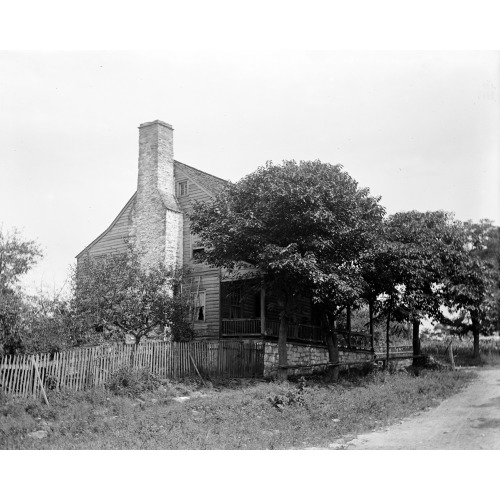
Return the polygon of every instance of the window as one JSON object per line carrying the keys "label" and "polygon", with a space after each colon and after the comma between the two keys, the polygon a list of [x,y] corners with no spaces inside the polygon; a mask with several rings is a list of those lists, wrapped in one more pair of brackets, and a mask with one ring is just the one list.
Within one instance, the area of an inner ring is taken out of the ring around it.
{"label": "window", "polygon": [[253,305],[254,303],[254,317],[256,318],[260,318],[261,316],[261,292],[259,291],[254,294]]}
{"label": "window", "polygon": [[187,181],[182,181],[178,183],[178,196],[184,196],[188,194],[188,185]]}
{"label": "window", "polygon": [[230,318],[234,319],[242,317],[241,296],[241,289],[235,289],[230,292]]}
{"label": "window", "polygon": [[192,313],[191,318],[195,321],[205,321],[206,317],[205,316],[205,311],[206,291],[195,292],[191,293]]}
{"label": "window", "polygon": [[202,241],[195,235],[191,234],[191,241],[192,257],[203,252],[205,249],[205,247]]}

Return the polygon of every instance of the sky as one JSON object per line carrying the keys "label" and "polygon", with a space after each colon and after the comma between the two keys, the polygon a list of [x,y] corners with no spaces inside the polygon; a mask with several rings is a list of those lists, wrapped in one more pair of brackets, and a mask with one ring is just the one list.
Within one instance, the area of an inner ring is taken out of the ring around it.
{"label": "sky", "polygon": [[462,220],[488,218],[500,225],[499,191],[500,127],[499,87],[500,77],[500,51],[340,51],[320,50],[102,51],[13,50],[0,52],[0,222],[4,231],[17,227],[26,238],[38,240],[46,256],[23,281],[28,287],[55,290],[63,285],[76,255],[107,228],[137,188],[138,124],[158,119],[174,125],[174,156],[177,160],[224,179],[236,181],[271,159],[275,163],[287,159],[341,163],[351,176],[380,199],[388,214],[408,210],[447,210]]}

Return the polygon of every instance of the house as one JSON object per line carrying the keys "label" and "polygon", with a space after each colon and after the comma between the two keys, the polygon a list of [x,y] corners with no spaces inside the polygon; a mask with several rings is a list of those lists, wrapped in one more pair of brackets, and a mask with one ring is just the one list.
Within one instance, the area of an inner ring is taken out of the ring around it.
{"label": "house", "polygon": [[[189,280],[184,284],[194,303],[193,325],[197,339],[252,338],[277,338],[279,327],[278,311],[271,297],[266,297],[265,291],[258,282],[249,287],[249,280],[234,281],[220,269],[196,262],[192,257],[204,247],[190,230],[189,214],[195,201],[209,201],[225,186],[226,181],[175,160],[173,153],[173,126],[159,120],[139,125],[139,153],[137,190],[107,229],[77,255],[77,264],[87,256],[97,257],[112,252],[125,252],[129,241],[138,250],[145,265],[163,261],[168,265],[177,266],[188,265],[191,271]],[[313,307],[310,300],[304,298],[297,310],[295,321],[290,325],[289,338],[304,343],[322,343],[319,325],[315,324]]]}
{"label": "house", "polygon": [[[189,216],[195,201],[210,201],[228,182],[173,159],[173,126],[159,120],[139,125],[139,152],[137,189],[108,228],[77,255],[77,266],[88,256],[97,257],[113,252],[125,252],[131,243],[137,249],[145,266],[161,261],[168,265],[189,267],[190,275],[182,289],[192,297],[192,323],[197,340],[222,340],[231,339],[264,341],[264,375],[271,375],[278,370],[278,353],[279,309],[272,296],[267,294],[259,278],[235,279],[223,270],[196,261],[193,257],[203,249],[203,245],[190,230]],[[287,337],[288,362],[306,367],[305,372],[324,367],[329,358],[314,306],[309,298],[303,297],[289,326]],[[362,332],[351,332],[348,321],[347,332],[339,332],[339,349],[341,361],[371,361],[374,355],[373,338]]]}

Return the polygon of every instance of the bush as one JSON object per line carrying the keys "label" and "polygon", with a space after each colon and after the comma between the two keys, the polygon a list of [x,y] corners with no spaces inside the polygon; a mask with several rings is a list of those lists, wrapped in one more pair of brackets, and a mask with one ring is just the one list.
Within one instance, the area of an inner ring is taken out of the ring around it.
{"label": "bush", "polygon": [[41,419],[54,420],[57,416],[56,411],[50,407],[48,407],[44,404],[39,401],[30,401],[24,404],[24,409],[25,413],[29,415],[35,419]]}
{"label": "bush", "polygon": [[286,406],[295,406],[304,407],[306,404],[304,397],[304,390],[306,386],[306,382],[303,376],[298,380],[297,386],[288,391],[284,394],[280,394],[269,397],[268,399],[272,406],[278,410],[278,411],[282,411]]}
{"label": "bush", "polygon": [[21,417],[24,413],[24,408],[19,404],[11,398],[5,396],[0,393],[0,416],[7,417],[11,417],[15,419]]}
{"label": "bush", "polygon": [[122,367],[113,373],[108,381],[105,385],[107,389],[117,395],[136,396],[144,392],[155,390],[160,386],[160,380],[146,369],[136,369],[129,367]]}

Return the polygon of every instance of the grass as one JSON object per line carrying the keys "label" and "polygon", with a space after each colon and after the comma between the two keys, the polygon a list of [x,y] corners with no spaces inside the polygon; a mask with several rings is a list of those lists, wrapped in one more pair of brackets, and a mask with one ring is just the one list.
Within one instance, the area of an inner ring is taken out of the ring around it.
{"label": "grass", "polygon": [[[49,393],[50,408],[39,402],[14,400],[0,396],[0,449],[285,449],[324,446],[336,439],[378,428],[432,406],[464,387],[476,375],[463,371],[444,371],[436,372],[423,370],[418,377],[405,372],[373,372],[363,376],[356,374],[345,375],[338,384],[326,384],[319,377],[281,384],[252,380],[234,380],[215,382],[207,389],[196,382],[164,383],[150,392],[143,392],[138,396],[105,390],[76,393]],[[43,440],[27,436],[35,430],[45,430],[48,434]],[[176,400],[180,396],[190,396],[185,401]]]}

